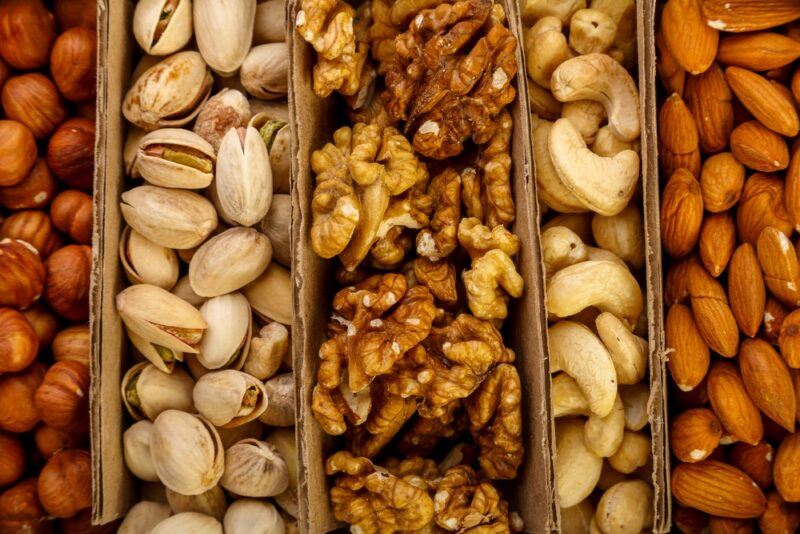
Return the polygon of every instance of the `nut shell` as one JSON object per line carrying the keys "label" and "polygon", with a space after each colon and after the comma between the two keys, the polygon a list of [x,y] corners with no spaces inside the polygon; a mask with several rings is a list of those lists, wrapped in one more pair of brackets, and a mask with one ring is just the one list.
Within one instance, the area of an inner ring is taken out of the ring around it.
{"label": "nut shell", "polygon": [[92,241],[93,207],[92,198],[89,194],[75,190],[67,190],[58,194],[50,207],[50,216],[53,223],[59,230],[67,234],[79,244],[90,245]]}
{"label": "nut shell", "polygon": [[33,134],[26,126],[19,122],[10,120],[0,120],[0,187],[13,186],[17,185],[24,180],[31,170],[36,162],[37,152],[36,142]]}
{"label": "nut shell", "polygon": [[60,327],[58,318],[49,310],[40,304],[36,304],[23,312],[23,314],[34,330],[39,341],[40,350],[50,346]]}
{"label": "nut shell", "polygon": [[23,532],[39,532],[46,533],[51,531],[46,514],[39,501],[37,493],[37,478],[30,478],[8,489],[0,495],[0,534],[15,534]]}
{"label": "nut shell", "polygon": [[[216,426],[226,428],[240,426],[259,417],[268,408],[268,398],[263,383],[246,373],[234,370],[224,370],[206,374],[198,380],[193,391],[193,399],[199,413],[205,417]],[[243,411],[246,401],[251,402],[249,411]]]}
{"label": "nut shell", "polygon": [[271,205],[267,214],[258,225],[258,229],[268,237],[272,246],[273,255],[272,259],[287,268],[291,268],[291,256],[290,237],[292,208],[290,195],[282,194],[275,194],[272,199]]}
{"label": "nut shell", "polygon": [[[210,370],[228,367],[238,370],[242,368],[244,360],[248,355],[250,350],[252,322],[252,314],[250,306],[246,298],[241,293],[235,292],[208,299],[200,308],[200,313],[205,321],[209,325],[199,345],[198,362],[205,368]],[[216,427],[223,424],[212,420]]]}
{"label": "nut shell", "polygon": [[168,13],[168,21],[164,27],[160,28],[164,15],[165,2],[158,0],[143,0],[137,3],[133,17],[133,30],[135,38],[146,54],[159,55],[167,55],[176,52],[185,46],[193,35],[192,20],[192,5],[190,0],[179,0],[176,4],[174,10]]}
{"label": "nut shell", "polygon": [[27,432],[33,429],[36,424],[40,419],[39,415],[34,406],[34,396],[43,379],[46,369],[42,363],[35,362],[22,372],[0,376],[0,428],[17,433]]}
{"label": "nut shell", "polygon": [[43,66],[47,63],[52,45],[56,37],[55,19],[53,15],[40,0],[11,0],[3,3],[0,7],[0,54],[11,66],[22,70],[35,69]]}
{"label": "nut shell", "polygon": [[38,253],[34,247],[23,241],[4,239],[0,241],[0,306],[10,306],[25,309],[40,297],[44,288],[45,268]]}
{"label": "nut shell", "polygon": [[48,77],[38,73],[27,73],[9,79],[3,87],[2,94],[2,102],[3,108],[8,118],[19,122],[28,127],[37,139],[42,139],[54,132],[66,117],[66,110],[56,87]]}
{"label": "nut shell", "polygon": [[10,210],[31,209],[40,209],[48,205],[55,195],[57,187],[56,182],[46,163],[45,158],[38,158],[32,169],[24,179],[15,186],[0,187],[0,205]]}
{"label": "nut shell", "polygon": [[153,424],[149,421],[143,420],[135,423],[126,430],[123,435],[123,448],[125,463],[128,468],[135,476],[141,480],[152,482],[158,482],[159,480],[152,461],[150,450],[150,434]]}
{"label": "nut shell", "polygon": [[78,27],[68,30],[61,34],[54,43],[51,55],[51,63],[50,67],[53,78],[60,92],[67,100],[78,102],[94,99],[96,91],[96,73],[97,37],[95,31],[85,28]]}
{"label": "nut shell", "polygon": [[124,376],[121,383],[121,392],[124,404],[133,418],[137,420],[147,419],[154,420],[163,412],[169,410],[178,410],[188,412],[195,412],[192,397],[192,393],[195,383],[185,370],[178,368],[171,373],[164,372],[147,362],[143,362],[132,366]]}
{"label": "nut shell", "polygon": [[24,315],[17,311],[9,308],[0,308],[0,373],[21,371],[33,362],[38,352],[39,346],[39,340],[33,328]]}
{"label": "nut shell", "polygon": [[193,0],[193,16],[195,36],[200,53],[211,68],[223,76],[230,76],[236,72],[242,64],[251,48],[256,9],[256,0],[241,0],[234,3],[229,3],[218,0]]}
{"label": "nut shell", "polygon": [[189,277],[192,288],[199,296],[210,297],[222,295],[235,291],[255,280],[265,271],[271,260],[272,250],[269,238],[256,230],[249,228],[235,227],[211,238],[199,248],[192,258],[189,267]]}
{"label": "nut shell", "polygon": [[282,493],[288,488],[289,478],[287,465],[274,445],[254,439],[244,439],[230,447],[225,454],[225,471],[220,482],[223,488],[238,495],[249,497],[265,497],[274,496]]}
{"label": "nut shell", "polygon": [[25,459],[25,452],[19,439],[15,435],[4,432],[0,432],[0,487],[6,486],[16,481],[24,474],[26,462]]}
{"label": "nut shell", "polygon": [[46,212],[35,210],[27,210],[17,212],[9,216],[0,226],[0,239],[12,239],[26,242],[34,247],[42,258],[46,259],[49,255],[61,246],[61,238],[53,227],[52,223]]}
{"label": "nut shell", "polygon": [[90,454],[86,451],[77,449],[59,451],[51,458],[42,470],[38,482],[38,491],[39,499],[43,507],[50,515],[61,518],[71,517],[81,510],[90,507],[92,503],[92,475]]}
{"label": "nut shell", "polygon": [[88,446],[88,436],[86,433],[82,434],[75,434],[56,429],[47,425],[41,425],[35,430],[34,437],[37,449],[42,456],[46,459],[51,458],[54,454],[63,449]]}
{"label": "nut shell", "polygon": [[154,285],[163,289],[169,290],[176,284],[179,274],[179,264],[178,257],[174,250],[155,244],[128,226],[120,237],[120,260],[127,277],[132,284],[139,284],[144,283]]}
{"label": "nut shell", "polygon": [[50,139],[47,149],[47,163],[52,172],[69,186],[84,190],[91,191],[93,184],[95,133],[95,125],[93,121],[85,118],[73,118],[62,124]]}
{"label": "nut shell", "polygon": [[65,318],[72,321],[85,321],[89,315],[89,302],[88,298],[92,268],[92,249],[84,245],[69,245],[56,251],[46,261],[47,282],[44,294],[45,298],[52,309]]}
{"label": "nut shell", "polygon": [[37,410],[45,423],[59,430],[80,433],[86,432],[89,427],[89,391],[90,385],[89,368],[81,362],[69,360],[54,363],[47,372],[42,383],[35,394],[34,402]]}

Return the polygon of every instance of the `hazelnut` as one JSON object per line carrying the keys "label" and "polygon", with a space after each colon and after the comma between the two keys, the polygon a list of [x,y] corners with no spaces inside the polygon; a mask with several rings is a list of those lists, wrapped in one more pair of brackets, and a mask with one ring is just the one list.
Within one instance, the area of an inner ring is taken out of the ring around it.
{"label": "hazelnut", "polygon": [[59,28],[64,31],[74,27],[82,27],[94,30],[96,27],[96,8],[97,4],[96,0],[55,0],[54,11]]}
{"label": "hazelnut", "polygon": [[16,372],[24,369],[33,362],[38,352],[39,346],[39,341],[33,328],[23,314],[10,308],[0,308],[0,372]]}
{"label": "hazelnut", "polygon": [[85,325],[76,325],[67,328],[58,333],[53,341],[52,350],[55,361],[73,360],[88,366],[91,352],[90,345],[90,334],[89,327]]}
{"label": "hazelnut", "polygon": [[0,88],[1,90],[4,84],[8,79],[11,75],[11,72],[8,66],[0,56]]}
{"label": "hazelnut", "polygon": [[94,121],[96,117],[96,99],[92,99],[83,102],[75,103],[74,106],[76,116],[79,117]]}
{"label": "hazelnut", "polygon": [[45,424],[38,427],[34,434],[34,438],[37,449],[42,456],[47,460],[57,452],[63,449],[70,448],[83,447],[88,445],[88,433],[84,433],[76,434],[59,430],[51,426]]}
{"label": "hazelnut", "polygon": [[56,37],[55,18],[41,0],[7,0],[0,4],[0,54],[6,62],[16,69],[27,70],[34,69],[44,66],[48,61],[51,47]]}
{"label": "hazelnut", "polygon": [[54,252],[47,260],[45,264],[47,281],[44,292],[44,296],[51,308],[64,318],[74,321],[84,321],[88,318],[89,310],[89,303],[88,298],[92,265],[92,251],[90,247],[83,245],[68,245]]}
{"label": "hazelnut", "polygon": [[69,449],[58,452],[51,457],[40,473],[38,484],[38,493],[41,504],[50,515],[61,518],[71,517],[81,510],[90,507],[92,503],[91,472],[91,461],[89,452],[78,449]]}
{"label": "hazelnut", "polygon": [[35,362],[22,372],[0,375],[0,428],[13,432],[19,433],[31,431],[39,421],[39,417],[34,405],[34,398],[36,391],[41,384],[45,373],[46,367],[41,362]]}
{"label": "hazelnut", "polygon": [[0,239],[13,239],[23,241],[33,246],[38,252],[41,258],[45,259],[62,245],[60,236],[55,230],[49,216],[44,211],[30,210],[16,212],[9,216],[0,226]]}
{"label": "hazelnut", "polygon": [[90,507],[79,512],[74,516],[69,518],[65,518],[60,521],[60,534],[113,534],[117,533],[123,519],[119,519],[103,525],[92,525],[92,511]]}
{"label": "hazelnut", "polygon": [[95,126],[93,121],[85,118],[73,118],[63,123],[53,135],[50,140],[47,149],[47,163],[52,172],[69,186],[85,190],[91,190],[93,183]]}
{"label": "hazelnut", "polygon": [[8,306],[25,309],[41,296],[44,287],[45,269],[37,250],[31,245],[23,241],[8,239],[0,239],[0,306]]}
{"label": "hazelnut", "polygon": [[50,203],[56,193],[56,183],[46,163],[44,158],[38,158],[33,167],[26,177],[15,186],[0,187],[0,205],[11,210],[43,208]]}
{"label": "hazelnut", "polygon": [[46,514],[38,499],[38,482],[36,478],[31,478],[17,484],[0,495],[0,534],[35,533],[52,532],[52,529],[46,529],[47,521]]}
{"label": "hazelnut", "polygon": [[90,379],[88,367],[80,362],[69,360],[56,362],[47,372],[41,384],[35,394],[34,400],[35,406],[42,420],[47,424],[57,429],[74,433],[82,433],[87,431],[89,427],[89,412],[88,408]]}
{"label": "hazelnut", "polygon": [[19,122],[10,120],[0,120],[0,187],[14,186],[22,182],[31,171],[36,161],[37,153],[36,141],[33,134],[26,126]]}
{"label": "hazelnut", "polygon": [[63,232],[79,243],[87,245],[91,244],[92,238],[93,210],[92,197],[86,193],[75,190],[66,190],[57,195],[50,208],[50,215],[54,225]]}
{"label": "hazelnut", "polygon": [[24,474],[25,468],[25,452],[19,439],[15,435],[0,431],[0,487],[8,485],[18,480]]}
{"label": "hazelnut", "polygon": [[51,73],[60,92],[67,100],[79,102],[94,99],[96,90],[96,63],[97,41],[96,34],[93,30],[77,27],[68,30],[61,34],[56,40],[51,53]]}
{"label": "hazelnut", "polygon": [[37,139],[41,139],[53,133],[66,117],[66,110],[56,87],[48,77],[38,73],[27,73],[9,79],[3,87],[2,92],[2,105],[8,118],[19,122],[27,126]]}
{"label": "hazelnut", "polygon": [[40,350],[49,347],[59,329],[59,321],[56,316],[42,305],[37,303],[22,312],[25,317],[32,327],[38,338]]}

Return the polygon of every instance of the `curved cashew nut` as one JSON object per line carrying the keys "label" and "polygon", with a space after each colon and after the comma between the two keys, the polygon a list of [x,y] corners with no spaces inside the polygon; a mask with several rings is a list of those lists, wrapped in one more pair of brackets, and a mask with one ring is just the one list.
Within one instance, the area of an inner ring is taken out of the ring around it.
{"label": "curved cashew nut", "polygon": [[603,461],[603,466],[600,478],[596,488],[604,491],[616,484],[627,479],[626,475],[618,472],[611,467],[607,458]]}
{"label": "curved cashew nut", "polygon": [[528,25],[543,17],[549,16],[556,17],[560,20],[563,25],[566,25],[576,11],[586,7],[586,0],[527,0],[527,2],[520,2],[523,13],[523,19]]}
{"label": "curved cashew nut", "polygon": [[588,531],[591,522],[594,516],[594,507],[589,499],[585,499],[576,505],[568,508],[561,508],[560,512],[561,520],[561,532],[565,534],[582,534]]}
{"label": "curved cashew nut", "polygon": [[617,255],[609,250],[597,247],[587,247],[587,259],[591,261],[610,261],[628,269],[628,265]]}
{"label": "curved cashew nut", "polygon": [[612,409],[610,413],[604,417],[592,414],[587,421],[585,427],[585,440],[587,448],[596,455],[602,457],[608,457],[614,454],[622,443],[625,431],[625,412],[623,403],[619,395],[617,395]]}
{"label": "curved cashew nut", "polygon": [[638,270],[644,265],[645,257],[645,250],[643,226],[641,213],[635,203],[631,203],[616,215],[609,217],[595,213],[592,222],[592,229],[595,242],[598,247],[612,251],[629,265],[632,270]]}
{"label": "curved cashew nut", "polygon": [[579,323],[571,321],[561,321],[548,328],[550,362],[552,372],[562,371],[574,378],[587,400],[592,413],[604,417],[612,411],[617,395],[617,384],[613,361],[607,350],[598,337],[587,327]]}
{"label": "curved cashew nut", "polygon": [[539,20],[528,32],[525,38],[526,45],[527,69],[528,74],[532,80],[543,88],[550,89],[552,75],[559,65],[573,57],[567,41],[567,37],[563,34],[561,21],[555,17],[548,16]]}
{"label": "curved cashew nut", "polygon": [[588,212],[582,213],[563,213],[555,216],[542,226],[542,232],[554,227],[559,226],[563,226],[568,228],[577,234],[584,243],[591,241],[592,237],[591,230],[591,223],[592,213]]}
{"label": "curved cashew nut", "polygon": [[599,479],[603,463],[603,459],[594,454],[586,447],[584,437],[584,422],[579,418],[561,418],[556,421],[556,447],[555,474],[556,488],[560,507],[565,508],[577,505],[591,494]]}
{"label": "curved cashew nut", "polygon": [[625,425],[627,430],[636,431],[643,429],[649,422],[648,406],[650,394],[649,388],[644,383],[639,383],[634,385],[620,386],[619,393],[625,408]]}
{"label": "curved cashew nut", "polygon": [[629,385],[638,383],[644,376],[647,366],[647,352],[648,346],[647,341],[633,334],[623,322],[611,313],[603,312],[597,317],[595,324],[598,334],[608,350],[614,363],[619,384]]}
{"label": "curved cashew nut", "polygon": [[631,150],[626,150],[610,158],[602,157],[594,153],[588,148],[579,131],[569,119],[559,119],[552,126],[548,141],[549,150],[552,163],[561,182],[578,200],[593,211],[606,215],[615,215],[627,206],[636,189],[639,175],[639,155]]}
{"label": "curved cashew nut", "polygon": [[568,228],[563,226],[558,226],[547,229],[541,235],[542,258],[545,268],[546,275],[551,275],[563,268],[586,260],[588,253],[586,246],[577,234]]}
{"label": "curved cashew nut", "polygon": [[572,377],[565,373],[560,373],[552,377],[551,386],[551,404],[552,416],[555,418],[578,415],[587,416],[591,415],[588,402],[579,385]]}
{"label": "curved cashew nut", "polygon": [[547,281],[546,292],[546,307],[548,312],[556,317],[569,317],[590,306],[594,306],[603,311],[607,311],[625,321],[630,328],[634,326],[643,310],[643,296],[636,280],[626,267],[611,261],[585,261],[559,270]]}
{"label": "curved cashew nut", "polygon": [[636,9],[635,0],[592,0],[591,8],[605,13],[611,17],[617,28],[613,46],[608,52],[627,69],[631,69],[635,61],[637,44],[636,37]]}
{"label": "curved cashew nut", "polygon": [[570,21],[569,41],[570,47],[580,54],[599,53],[606,52],[615,41],[617,30],[616,22],[607,14],[597,9],[583,9],[574,13]]}
{"label": "curved cashew nut", "polygon": [[626,141],[633,141],[640,136],[639,93],[633,78],[623,66],[606,54],[592,53],[569,59],[561,63],[552,74],[550,88],[556,98],[563,102],[586,99],[600,102],[605,108],[611,129],[617,136]]}
{"label": "curved cashew nut", "polygon": [[609,463],[613,469],[621,473],[628,474],[632,473],[637,469],[647,464],[651,457],[651,442],[650,438],[647,434],[640,432],[632,432],[626,430],[621,444],[616,452],[608,458]]}
{"label": "curved cashew nut", "polygon": [[616,136],[610,126],[607,125],[602,127],[597,131],[594,142],[590,146],[591,150],[596,154],[605,157],[613,157],[625,150],[632,150],[638,153],[640,149],[640,143],[637,141],[625,141]]}
{"label": "curved cashew nut", "polygon": [[528,83],[528,98],[532,113],[543,119],[550,120],[555,120],[561,116],[562,108],[563,104],[552,96],[550,91],[535,83]]}
{"label": "curved cashew nut", "polygon": [[652,527],[653,517],[653,490],[651,485],[641,480],[628,480],[616,484],[607,490],[600,499],[595,516],[595,520],[602,534],[634,534],[648,530]]}
{"label": "curved cashew nut", "polygon": [[534,162],[536,170],[536,177],[538,188],[538,195],[540,200],[553,209],[562,213],[573,213],[584,212],[588,210],[578,198],[574,195],[562,184],[551,158],[549,148],[549,140],[552,129],[553,123],[543,120],[533,131],[532,139]]}
{"label": "curved cashew nut", "polygon": [[579,131],[587,144],[593,143],[602,123],[606,117],[605,109],[600,103],[590,100],[579,100],[565,103],[562,107],[561,117],[569,119]]}

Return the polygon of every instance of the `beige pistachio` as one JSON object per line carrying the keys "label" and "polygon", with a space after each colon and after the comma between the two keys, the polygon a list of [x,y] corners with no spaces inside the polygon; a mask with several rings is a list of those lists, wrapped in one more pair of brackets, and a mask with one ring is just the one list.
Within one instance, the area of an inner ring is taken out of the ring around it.
{"label": "beige pistachio", "polygon": [[286,122],[290,122],[290,116],[288,108],[288,102],[286,98],[274,100],[265,100],[257,98],[250,98],[250,104],[251,112],[254,117],[259,114],[263,114],[272,119],[277,119]]}
{"label": "beige pistachio", "polygon": [[286,4],[285,0],[268,0],[258,4],[256,11],[253,36],[253,44],[257,45],[261,44],[285,41],[285,8]]}
{"label": "beige pistachio", "polygon": [[231,446],[225,453],[225,471],[221,479],[221,485],[230,492],[245,497],[268,497],[280,494],[288,488],[289,480],[287,464],[273,445],[253,439],[245,439]]}
{"label": "beige pistachio", "polygon": [[160,56],[143,54],[139,59],[132,73],[131,78],[132,84],[136,82],[144,73],[164,59],[164,58]]}
{"label": "beige pistachio", "polygon": [[242,370],[260,380],[265,380],[273,376],[279,369],[290,348],[289,330],[282,323],[272,322],[262,328],[251,341],[249,352]]}
{"label": "beige pistachio", "polygon": [[201,189],[209,186],[214,177],[215,152],[213,147],[204,139],[191,131],[178,128],[163,128],[149,133],[140,140],[137,159],[138,170],[144,179],[153,185],[170,188],[189,189]]}
{"label": "beige pistachio", "polygon": [[225,494],[222,488],[218,484],[208,490],[198,495],[182,495],[170,489],[166,489],[166,495],[167,501],[173,513],[196,512],[214,517],[221,522],[227,509],[227,503]]}
{"label": "beige pistachio", "polygon": [[139,485],[139,498],[144,501],[148,501],[155,502],[167,505],[166,488],[161,482],[151,482],[141,481]]}
{"label": "beige pistachio", "polygon": [[135,423],[126,430],[123,435],[123,452],[126,465],[133,475],[142,480],[153,482],[158,482],[159,480],[152,462],[149,443],[152,424],[149,420],[143,420]]}
{"label": "beige pistachio", "polygon": [[202,365],[198,359],[198,354],[187,354],[184,358],[184,363],[192,377],[196,380],[198,380],[203,376],[211,371]]}
{"label": "beige pistachio", "polygon": [[286,120],[272,116],[267,113],[262,112],[253,116],[249,124],[258,130],[268,149],[272,176],[273,189],[274,193],[282,193],[286,194],[290,193],[291,177],[290,167],[291,147],[291,130]]}
{"label": "beige pistachio", "polygon": [[192,37],[192,9],[191,0],[140,0],[136,5],[133,17],[133,31],[137,42],[146,54],[167,55],[176,52],[185,46]]}
{"label": "beige pistachio", "polygon": [[258,315],[267,320],[277,321],[286,325],[291,325],[293,317],[292,298],[292,284],[290,272],[273,261],[260,276],[243,288],[243,293],[250,303],[251,307]]}
{"label": "beige pistachio", "polygon": [[191,287],[191,286],[188,274],[186,274],[177,281],[171,291],[172,293],[193,306],[199,308],[207,299],[206,297],[202,297],[196,294]]}
{"label": "beige pistachio", "polygon": [[259,418],[263,423],[271,426],[282,427],[288,427],[294,425],[295,421],[295,382],[293,373],[285,373],[271,378],[264,383],[265,390],[269,399],[269,405],[266,411]]}
{"label": "beige pistachio", "polygon": [[250,105],[246,96],[240,90],[224,88],[212,97],[204,104],[196,120],[193,131],[208,142],[216,152],[219,148],[223,137],[231,128],[245,127],[251,119]]}
{"label": "beige pistachio", "polygon": [[127,93],[123,102],[123,113],[130,122],[146,130],[153,130],[158,128],[181,126],[193,120],[199,112],[200,108],[210,95],[213,79],[201,55],[193,51],[185,51],[170,56],[146,70],[134,83]]}
{"label": "beige pistachio", "polygon": [[126,327],[126,333],[129,339],[136,349],[141,355],[158,369],[166,373],[172,373],[177,363],[184,360],[184,354],[179,351],[153,343],[131,331],[130,328]]}
{"label": "beige pistachio", "polygon": [[120,260],[127,278],[133,284],[151,284],[167,290],[171,289],[177,281],[179,273],[179,266],[178,257],[174,250],[155,244],[130,227],[126,227],[120,238],[119,249]]}
{"label": "beige pistachio", "polygon": [[260,440],[264,432],[264,426],[259,420],[254,420],[240,426],[228,428],[218,427],[217,430],[219,435],[226,450],[240,441],[247,439],[253,439]]}
{"label": "beige pistachio", "polygon": [[293,517],[298,517],[298,504],[297,495],[298,473],[297,452],[294,428],[283,428],[271,432],[265,439],[266,442],[276,447],[279,453],[287,465],[289,477],[289,484],[288,489],[273,498],[276,503],[287,513]]}
{"label": "beige pistachio", "polygon": [[122,193],[121,211],[124,219],[129,225],[149,240],[164,247],[175,249],[187,249],[198,245],[204,241],[217,225],[217,214],[212,203],[198,194],[190,191],[143,185]]}
{"label": "beige pistachio", "polygon": [[238,499],[232,503],[225,515],[223,522],[225,534],[283,534],[285,530],[284,522],[279,512],[271,503],[252,499]]}
{"label": "beige pistachio", "polygon": [[139,141],[147,132],[139,127],[131,126],[127,132],[123,150],[123,154],[124,166],[126,175],[132,178],[140,178],[141,176],[137,165],[138,149]]}
{"label": "beige pistachio", "polygon": [[189,267],[190,284],[197,295],[207,297],[221,295],[237,290],[259,277],[270,263],[272,252],[270,241],[265,235],[251,228],[236,227],[228,230],[210,239],[200,247],[191,260]]}
{"label": "beige pistachio", "polygon": [[225,428],[239,426],[258,418],[268,407],[268,397],[262,382],[248,374],[235,370],[224,370],[209,373],[200,378],[196,383],[193,393],[194,402],[199,413],[216,426]]}
{"label": "beige pistachio", "polygon": [[159,370],[150,363],[142,362],[131,367],[125,374],[121,383],[121,392],[124,404],[133,418],[137,420],[147,419],[153,420],[164,411],[171,410],[194,411],[192,392],[195,382],[183,369],[178,368],[172,373],[166,373]]}
{"label": "beige pistachio", "polygon": [[117,295],[116,302],[118,313],[129,330],[152,344],[183,352],[196,353],[204,332],[208,325],[198,310],[178,297],[158,287],[147,284],[136,284],[125,289]]}
{"label": "beige pistachio", "polygon": [[159,523],[151,532],[151,534],[223,534],[223,529],[221,524],[216,518],[203,514],[195,512],[185,512],[171,516]]}
{"label": "beige pistachio", "polygon": [[164,503],[143,500],[133,505],[120,525],[117,534],[150,534],[155,526],[170,516],[170,507]]}
{"label": "beige pistachio", "polygon": [[222,76],[231,76],[240,68],[251,46],[256,9],[256,0],[238,0],[233,2],[224,0],[194,0],[194,15],[195,35],[199,51],[210,67]]}
{"label": "beige pistachio", "polygon": [[273,259],[286,268],[291,268],[291,250],[290,241],[292,208],[290,195],[282,194],[277,194],[273,196],[269,212],[259,224],[257,228],[270,239],[273,251]]}
{"label": "beige pistachio", "polygon": [[284,97],[287,93],[289,53],[285,42],[278,42],[259,45],[252,48],[241,66],[240,78],[243,86],[254,97],[266,100],[270,100]]}
{"label": "beige pistachio", "polygon": [[[193,257],[201,245],[196,246],[191,248],[178,250],[177,251],[179,258],[188,265]],[[217,227],[210,233],[207,239],[218,235],[232,227],[222,221],[218,221]]]}
{"label": "beige pistachio", "polygon": [[199,346],[199,353],[196,360],[205,368],[211,370],[229,367],[240,370],[249,350],[252,325],[252,315],[250,306],[246,298],[241,293],[235,292],[208,299],[201,307],[199,312],[209,326]]}

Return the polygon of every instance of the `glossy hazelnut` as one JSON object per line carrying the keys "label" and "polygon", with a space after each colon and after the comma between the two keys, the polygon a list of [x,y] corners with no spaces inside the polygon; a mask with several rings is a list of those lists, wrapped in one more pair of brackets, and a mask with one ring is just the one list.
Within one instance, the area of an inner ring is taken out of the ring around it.
{"label": "glossy hazelnut", "polygon": [[84,27],[92,30],[96,29],[96,8],[97,4],[96,0],[55,0],[54,10],[59,29],[64,31],[77,26]]}
{"label": "glossy hazelnut", "polygon": [[12,373],[0,375],[0,428],[12,432],[18,433],[27,432],[33,429],[40,419],[34,405],[34,397],[37,389],[42,383],[46,368],[41,362],[35,362],[19,373]]}
{"label": "glossy hazelnut", "polygon": [[21,371],[33,362],[38,352],[39,346],[39,340],[32,326],[20,312],[10,308],[0,308],[0,373]]}
{"label": "glossy hazelnut", "polygon": [[31,245],[23,241],[8,239],[0,239],[0,306],[8,306],[21,309],[25,309],[41,296],[44,287],[45,269],[37,250]]}
{"label": "glossy hazelnut", "polygon": [[56,361],[70,360],[79,362],[87,366],[89,365],[90,355],[91,351],[90,346],[90,333],[88,325],[76,325],[67,328],[58,333],[55,338],[52,345],[53,356]]}
{"label": "glossy hazelnut", "polygon": [[17,481],[24,474],[25,468],[25,452],[19,439],[16,435],[0,431],[0,487],[6,486]]}
{"label": "glossy hazelnut", "polygon": [[93,183],[95,126],[93,121],[85,118],[73,118],[63,123],[50,139],[47,149],[47,163],[52,172],[69,186],[84,190],[91,191]]}
{"label": "glossy hazelnut", "polygon": [[16,69],[27,70],[34,69],[44,66],[48,61],[52,45],[56,37],[55,18],[41,0],[5,0],[0,5],[0,54],[7,63]]}
{"label": "glossy hazelnut", "polygon": [[0,187],[14,186],[20,183],[31,171],[36,161],[37,153],[36,141],[32,132],[26,126],[19,122],[11,120],[0,120]]}
{"label": "glossy hazelnut", "polygon": [[93,211],[92,198],[89,194],[75,190],[67,190],[58,194],[50,207],[50,216],[54,225],[60,230],[68,235],[78,243],[87,245],[91,244],[92,238]]}
{"label": "glossy hazelnut", "polygon": [[88,408],[90,380],[88,367],[82,363],[70,360],[55,362],[45,375],[42,383],[35,394],[34,400],[35,406],[43,422],[57,429],[74,433],[81,433],[87,431],[89,427],[89,412]]}
{"label": "glossy hazelnut", "polygon": [[48,425],[41,425],[35,430],[34,437],[37,449],[44,459],[48,459],[60,450],[70,448],[83,447],[88,445],[88,433],[75,434],[57,429]]}
{"label": "glossy hazelnut", "polygon": [[61,518],[72,517],[78,512],[92,505],[91,476],[91,462],[89,452],[78,449],[66,449],[53,455],[41,471],[38,482],[38,493],[41,504],[50,515]]}
{"label": "glossy hazelnut", "polygon": [[52,48],[50,69],[54,80],[61,94],[68,100],[77,102],[94,99],[96,92],[96,63],[97,41],[96,34],[93,30],[77,27],[66,31],[57,38]]}
{"label": "glossy hazelnut", "polygon": [[8,118],[19,122],[27,126],[37,139],[41,139],[53,133],[66,117],[66,110],[56,87],[48,77],[38,73],[28,73],[10,78],[2,88],[2,105]]}
{"label": "glossy hazelnut", "polygon": [[25,178],[15,186],[0,187],[0,206],[13,210],[42,208],[48,205],[55,195],[57,186],[54,178],[48,167],[44,158],[38,158],[31,170]]}
{"label": "glossy hazelnut", "polygon": [[32,533],[41,534],[52,531],[52,527],[48,528],[49,524],[45,511],[38,500],[38,482],[36,478],[31,478],[19,483],[0,494],[0,534],[9,534]]}
{"label": "glossy hazelnut", "polygon": [[25,317],[33,328],[39,341],[39,347],[40,351],[44,349],[49,348],[60,327],[59,320],[54,314],[41,304],[37,303],[22,312]]}
{"label": "glossy hazelnut", "polygon": [[13,239],[23,241],[33,246],[38,252],[41,258],[45,259],[62,245],[61,238],[54,227],[50,218],[46,212],[35,210],[26,210],[11,214],[0,226],[0,239]]}
{"label": "glossy hazelnut", "polygon": [[46,272],[46,284],[44,292],[44,297],[51,308],[63,317],[72,321],[84,321],[88,318],[89,310],[89,290],[92,266],[92,251],[90,247],[83,245],[68,245],[54,252],[47,260],[45,264]]}
{"label": "glossy hazelnut", "polygon": [[60,521],[60,534],[116,534],[123,519],[119,519],[103,525],[92,525],[91,521],[92,515],[92,511],[90,507],[79,512],[74,516],[70,518],[65,518]]}

